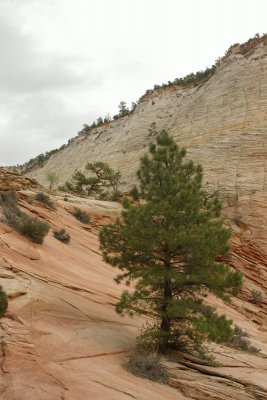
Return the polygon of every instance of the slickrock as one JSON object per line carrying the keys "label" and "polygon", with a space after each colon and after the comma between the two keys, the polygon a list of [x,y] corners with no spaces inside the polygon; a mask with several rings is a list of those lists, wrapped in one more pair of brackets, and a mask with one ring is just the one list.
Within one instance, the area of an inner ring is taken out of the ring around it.
{"label": "slickrock", "polygon": [[[97,236],[99,227],[120,213],[120,208],[117,204],[70,197],[67,203],[58,196],[53,199],[58,210],[52,211],[34,200],[30,205],[27,201],[27,192],[19,193],[19,205],[25,211],[48,221],[52,228],[42,245],[35,244],[0,222],[0,283],[7,292],[9,299],[8,313],[0,321],[0,399],[7,400],[63,400],[84,399],[119,400],[130,399],[183,400],[187,399],[208,400],[262,400],[267,398],[267,363],[267,324],[266,317],[267,305],[265,292],[262,304],[253,304],[250,294],[250,289],[266,290],[266,254],[250,239],[242,239],[240,227],[236,227],[232,240],[231,264],[241,269],[245,276],[245,282],[240,296],[230,306],[211,298],[212,303],[217,305],[219,311],[225,313],[249,333],[251,343],[261,349],[260,355],[252,355],[224,346],[214,346],[217,359],[222,365],[218,368],[209,367],[187,355],[178,355],[175,361],[163,360],[172,375],[168,385],[162,385],[133,376],[122,368],[123,360],[135,346],[135,339],[139,328],[146,319],[142,317],[122,318],[115,313],[114,306],[124,288],[113,281],[116,272],[102,261]],[[91,213],[92,222],[88,227],[76,220],[72,214],[73,207],[78,206]],[[63,244],[53,237],[52,230],[63,227],[71,235],[70,245]]]}
{"label": "slickrock", "polygon": [[[176,86],[149,92],[131,115],[124,117],[95,129],[89,134],[81,134],[62,150],[53,155],[43,168],[32,171],[29,175],[35,178],[44,185],[48,184],[44,175],[49,171],[56,171],[62,183],[69,179],[77,169],[84,171],[86,162],[104,161],[122,172],[122,178],[126,183],[125,191],[135,180],[140,157],[147,149],[157,130],[166,129],[174,136],[178,144],[187,148],[188,156],[204,167],[204,186],[209,191],[218,190],[228,206],[236,207],[236,213],[240,214],[245,222],[252,222],[251,233],[254,240],[267,251],[267,214],[266,210],[267,198],[267,134],[267,37],[260,39],[254,39],[244,45],[231,47],[226,56],[217,63],[215,74],[203,86],[184,88]],[[149,132],[152,122],[156,122],[156,130]]]}

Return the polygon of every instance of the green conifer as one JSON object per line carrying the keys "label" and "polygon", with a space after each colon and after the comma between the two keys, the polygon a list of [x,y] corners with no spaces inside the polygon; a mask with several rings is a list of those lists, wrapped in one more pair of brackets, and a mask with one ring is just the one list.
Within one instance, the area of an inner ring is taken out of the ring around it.
{"label": "green conifer", "polygon": [[122,314],[148,313],[155,318],[155,324],[147,328],[142,335],[142,339],[155,343],[164,353],[170,345],[177,348],[190,347],[200,350],[203,340],[223,341],[232,336],[231,322],[224,316],[218,316],[213,308],[207,305],[204,300],[209,292],[226,301],[230,301],[230,294],[237,294],[241,285],[242,277],[240,272],[231,270],[229,266],[220,260],[228,255],[230,248],[228,243],[231,233],[220,218],[221,204],[216,195],[208,199],[202,188],[202,167],[190,161],[184,161],[185,149],[180,149],[171,137],[165,130],[156,137],[156,144],[151,144],[149,152],[141,160],[141,164],[137,174],[140,183],[139,188],[135,187],[131,193],[137,203],[131,204],[125,199],[122,215],[115,223],[103,227],[100,232],[100,242],[104,260],[122,271],[115,279],[118,284],[124,279],[128,286],[132,281],[135,287],[129,291],[124,291],[115,311]]}
{"label": "green conifer", "polygon": [[2,286],[0,286],[0,319],[3,315],[4,316],[6,310],[8,305],[8,302],[6,294],[2,289]]}

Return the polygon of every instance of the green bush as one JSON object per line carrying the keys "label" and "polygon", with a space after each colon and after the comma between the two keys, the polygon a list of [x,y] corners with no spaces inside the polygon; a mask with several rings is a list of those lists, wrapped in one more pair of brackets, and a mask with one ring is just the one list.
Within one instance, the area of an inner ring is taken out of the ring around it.
{"label": "green bush", "polygon": [[251,293],[252,301],[257,304],[258,304],[262,303],[263,299],[262,294],[262,292],[256,290],[252,290]]}
{"label": "green bush", "polygon": [[42,192],[38,192],[36,196],[36,200],[48,206],[50,209],[55,210],[55,207],[53,203],[48,195]]}
{"label": "green bush", "polygon": [[0,286],[0,319],[3,315],[4,317],[5,312],[7,308],[8,304],[6,293],[2,290],[2,286]]}
{"label": "green bush", "polygon": [[65,192],[69,192],[74,193],[75,191],[75,189],[71,182],[67,181],[66,181],[64,185],[60,185],[58,186],[58,190]]}
{"label": "green bush", "polygon": [[36,217],[31,217],[23,213],[22,213],[16,228],[17,231],[24,236],[28,237],[34,242],[40,244],[42,244],[45,236],[46,236],[49,231],[50,227],[49,227],[48,223],[44,222],[38,218]]}
{"label": "green bush", "polygon": [[91,220],[91,219],[90,215],[86,212],[78,208],[75,208],[74,212],[73,216],[74,215],[76,219],[77,219],[81,222],[85,224],[89,224]]}
{"label": "green bush", "polygon": [[66,232],[64,228],[63,228],[59,230],[57,230],[59,231],[55,230],[53,232],[54,237],[60,241],[62,241],[64,243],[69,243],[70,239],[70,235]]}
{"label": "green bush", "polygon": [[138,353],[131,356],[126,365],[126,369],[135,375],[144,378],[162,383],[167,383],[169,378],[169,374],[162,364],[160,363],[160,359],[158,355],[154,354],[140,354]]}

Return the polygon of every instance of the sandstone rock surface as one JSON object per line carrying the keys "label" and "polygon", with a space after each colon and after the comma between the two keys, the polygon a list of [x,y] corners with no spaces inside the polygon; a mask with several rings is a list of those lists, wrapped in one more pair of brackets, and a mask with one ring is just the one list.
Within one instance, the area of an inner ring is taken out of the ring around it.
{"label": "sandstone rock surface", "polygon": [[12,172],[8,170],[1,167],[0,168],[0,191],[13,190],[20,190],[34,188],[41,188],[41,186],[35,179],[31,179],[15,172]]}
{"label": "sandstone rock surface", "polygon": [[[241,295],[230,306],[214,299],[210,300],[223,312],[249,333],[251,342],[262,351],[256,356],[223,346],[215,346],[216,355],[222,366],[218,368],[211,368],[181,353],[176,360],[163,361],[172,374],[169,386],[161,385],[134,376],[125,371],[122,366],[123,360],[135,346],[135,338],[141,324],[146,320],[142,317],[120,318],[113,310],[123,288],[112,281],[117,272],[102,261],[97,238],[98,228],[120,212],[120,206],[114,203],[100,202],[70,197],[68,202],[54,198],[57,210],[53,211],[35,201],[31,205],[27,201],[27,192],[20,193],[19,205],[25,212],[37,215],[48,222],[52,229],[65,228],[71,237],[69,246],[55,239],[51,230],[42,245],[34,244],[0,222],[0,283],[5,289],[9,297],[8,313],[0,322],[0,399],[7,400],[69,400],[77,399],[126,400],[130,399],[183,400],[187,399],[206,400],[262,400],[267,398],[267,308],[266,293],[267,271],[266,254],[248,237],[242,238],[241,227],[237,227],[232,239],[232,265],[241,269],[245,276],[245,281]],[[90,226],[83,225],[73,217],[72,210],[77,205],[92,214],[92,222]],[[257,305],[252,303],[250,292],[252,288],[263,291],[263,302]]]}
{"label": "sandstone rock surface", "polygon": [[[242,216],[243,222],[251,223],[251,237],[267,251],[266,239],[267,233],[266,207],[267,201],[267,41],[267,36],[260,39],[254,39],[242,46],[232,46],[225,57],[218,61],[215,74],[202,86],[183,88],[176,86],[149,92],[131,115],[124,117],[95,129],[89,134],[81,134],[62,150],[53,155],[43,168],[32,171],[29,175],[35,178],[44,185],[48,185],[44,174],[50,171],[56,171],[62,183],[71,177],[76,170],[84,170],[86,162],[104,161],[122,172],[122,178],[126,183],[125,190],[136,180],[136,173],[141,155],[148,150],[148,146],[157,131],[166,129],[174,136],[178,144],[187,148],[188,156],[204,167],[204,186],[209,191],[218,190],[228,206],[236,206],[235,213]],[[149,132],[152,122],[156,122],[156,129]]]}

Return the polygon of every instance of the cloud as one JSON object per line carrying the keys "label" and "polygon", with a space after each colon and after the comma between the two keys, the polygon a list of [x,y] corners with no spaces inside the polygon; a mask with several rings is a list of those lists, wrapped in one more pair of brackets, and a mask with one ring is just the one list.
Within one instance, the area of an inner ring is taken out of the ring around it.
{"label": "cloud", "polygon": [[20,32],[3,17],[0,14],[0,52],[1,56],[0,73],[0,80],[1,90],[16,93],[29,93],[35,91],[46,90],[81,84],[84,80],[84,76],[78,73],[75,67],[75,60],[71,60],[58,56],[39,53],[35,44],[31,38]]}
{"label": "cloud", "polygon": [[71,99],[72,95],[76,100],[83,91],[92,91],[101,86],[103,78],[97,71],[89,75],[84,67],[85,61],[81,59],[54,54],[44,53],[38,50],[36,44],[30,36],[23,33],[21,29],[8,21],[4,16],[0,14],[0,52],[1,56],[0,73],[0,165],[5,165],[21,163],[40,153],[60,146],[69,138],[75,135],[85,121],[94,120],[96,116],[92,109],[91,113],[81,107],[73,111]]}
{"label": "cloud", "polygon": [[[88,117],[88,113],[69,113],[68,109],[62,100],[56,96],[35,94],[23,98],[12,105],[12,112],[7,123],[1,127],[2,135],[1,133],[0,160],[0,165],[13,165],[24,162],[33,157],[43,152],[59,147],[66,141],[66,137],[69,138],[73,137],[81,127],[81,121],[85,121]],[[10,139],[12,134],[12,141]]]}

